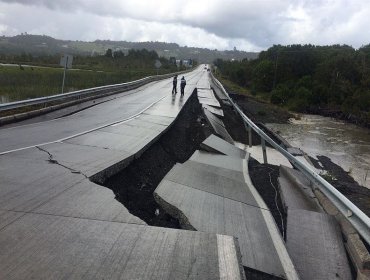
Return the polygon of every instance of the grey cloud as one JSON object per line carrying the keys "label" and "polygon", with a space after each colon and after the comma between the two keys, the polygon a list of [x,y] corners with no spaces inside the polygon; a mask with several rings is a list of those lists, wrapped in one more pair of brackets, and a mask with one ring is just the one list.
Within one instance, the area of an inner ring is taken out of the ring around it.
{"label": "grey cloud", "polygon": [[[221,46],[236,43],[252,46],[256,48],[266,48],[274,44],[311,43],[318,44],[345,43],[357,46],[368,43],[360,40],[369,39],[370,35],[367,27],[370,23],[369,17],[365,15],[370,13],[370,5],[367,0],[296,0],[292,1],[286,0],[275,1],[269,0],[231,0],[227,1],[219,0],[208,1],[196,0],[178,1],[166,0],[148,1],[127,0],[123,1],[117,0],[73,0],[56,1],[40,0],[0,0],[0,3],[7,3],[7,10],[15,4],[20,11],[20,7],[27,7],[32,11],[41,10],[54,18],[62,14],[71,21],[87,28],[85,34],[94,34],[93,29],[101,29],[108,24],[118,24],[122,22],[136,22],[134,26],[129,26],[138,32],[136,37],[134,31],[127,33],[121,33],[113,28],[107,27],[98,35],[103,36],[123,35],[139,38],[151,38],[160,30],[165,34],[161,37],[166,38],[166,32],[188,32],[182,36],[171,36],[180,39],[186,36],[188,45],[193,35],[195,44],[201,34],[198,29],[202,30],[204,36],[218,41]],[[44,30],[50,30],[59,34],[66,33],[62,26],[51,23],[49,27],[45,25]],[[20,22],[13,22],[12,24],[27,26],[27,21],[33,21],[30,15],[25,15]],[[84,14],[78,20],[73,16],[77,14]],[[90,21],[88,25],[84,23],[88,17]],[[73,34],[79,36],[77,32],[79,28]]]}

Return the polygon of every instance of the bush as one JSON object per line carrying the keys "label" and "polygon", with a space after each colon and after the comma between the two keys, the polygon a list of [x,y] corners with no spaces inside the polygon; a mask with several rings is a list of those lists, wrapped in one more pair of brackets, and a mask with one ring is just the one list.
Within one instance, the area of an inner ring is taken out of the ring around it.
{"label": "bush", "polygon": [[292,91],[290,87],[286,84],[279,84],[276,89],[273,90],[272,93],[270,100],[272,104],[282,105],[286,104],[288,101],[292,96]]}
{"label": "bush", "polygon": [[307,112],[310,106],[312,97],[312,92],[306,88],[304,87],[300,87],[295,93],[295,94],[294,98],[291,99],[288,106],[290,110],[292,110],[300,112]]}

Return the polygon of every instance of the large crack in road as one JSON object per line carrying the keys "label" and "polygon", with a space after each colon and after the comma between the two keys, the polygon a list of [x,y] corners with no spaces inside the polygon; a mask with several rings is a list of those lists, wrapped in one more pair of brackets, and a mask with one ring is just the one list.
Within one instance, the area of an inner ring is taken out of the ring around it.
{"label": "large crack in road", "polygon": [[205,121],[201,107],[194,92],[185,105],[175,122],[168,131],[164,134],[149,148],[138,158],[131,162],[130,165],[105,181],[104,185],[112,190],[115,194],[117,199],[128,209],[130,213],[145,221],[148,225],[172,228],[181,228],[179,221],[173,218],[160,207],[155,200],[153,195],[154,191],[158,185],[171,168],[178,162],[183,163],[188,159],[206,138],[210,135],[211,131]]}

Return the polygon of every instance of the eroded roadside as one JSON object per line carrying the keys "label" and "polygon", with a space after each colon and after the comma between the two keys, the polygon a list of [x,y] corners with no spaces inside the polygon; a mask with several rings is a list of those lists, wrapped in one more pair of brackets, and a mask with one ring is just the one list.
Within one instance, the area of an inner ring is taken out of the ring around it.
{"label": "eroded roadside", "polygon": [[[321,171],[325,178],[330,183],[357,206],[367,215],[370,216],[370,190],[365,188],[353,179],[348,172],[338,165],[334,163],[331,159],[325,156],[318,156],[316,161],[316,159],[311,158],[311,162],[314,163],[316,168]],[[269,123],[288,123],[289,118],[293,117],[292,115],[267,103],[259,102],[243,95],[231,94],[231,96],[247,116],[253,120],[263,130],[280,145],[286,148],[291,147],[289,143],[279,135],[267,128],[264,124]],[[268,174],[269,169],[260,165],[256,171]],[[253,145],[261,143],[253,133]],[[240,142],[244,143],[247,136],[247,133],[243,130],[245,136],[240,138]],[[252,168],[251,173],[253,173],[253,167],[249,166]],[[264,167],[267,170],[261,171]]]}

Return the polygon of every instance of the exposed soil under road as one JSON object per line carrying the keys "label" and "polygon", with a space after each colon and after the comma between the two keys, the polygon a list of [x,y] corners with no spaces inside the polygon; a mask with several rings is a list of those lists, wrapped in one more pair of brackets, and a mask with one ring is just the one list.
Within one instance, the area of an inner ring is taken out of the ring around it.
{"label": "exposed soil under road", "polygon": [[285,212],[282,204],[278,187],[279,167],[274,165],[266,164],[261,164],[256,160],[250,157],[249,164],[249,173],[253,184],[269,208],[282,235],[285,239],[286,226],[287,222],[287,216]]}
{"label": "exposed soil under road", "polygon": [[185,105],[175,122],[167,132],[138,158],[122,171],[110,178],[105,182],[105,186],[113,190],[117,199],[128,209],[130,213],[144,220],[148,225],[180,229],[179,221],[173,218],[164,211],[154,200],[153,193],[160,182],[164,177],[177,162],[183,163],[189,158],[200,145],[210,134],[210,129],[205,120],[200,105],[194,92]]}

